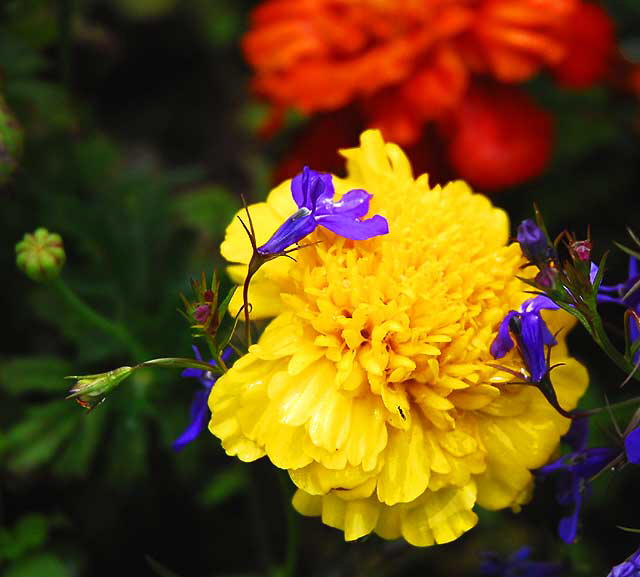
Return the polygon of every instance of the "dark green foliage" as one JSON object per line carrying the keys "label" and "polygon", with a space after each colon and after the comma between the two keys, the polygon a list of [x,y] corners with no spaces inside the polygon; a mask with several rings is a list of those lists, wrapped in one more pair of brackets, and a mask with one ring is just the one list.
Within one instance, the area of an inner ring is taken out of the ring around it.
{"label": "dark green foliage", "polygon": [[[190,279],[224,267],[218,252],[225,228],[241,205],[240,198],[263,199],[270,185],[275,156],[289,146],[291,133],[264,144],[254,134],[266,110],[251,98],[239,44],[253,0],[5,0],[0,3],[0,94],[24,131],[24,150],[18,166],[0,190],[3,346],[0,361],[0,572],[7,577],[62,577],[130,575],[172,577],[286,575],[286,505],[272,468],[230,461],[214,438],[206,434],[177,454],[170,445],[187,424],[194,383],[181,378],[179,370],[143,368],[90,413],[65,396],[72,384],[64,375],[96,373],[156,357],[192,356],[189,323],[178,314],[180,292],[189,295]],[[613,240],[628,244],[624,224],[638,230],[640,149],[637,128],[640,105],[626,94],[603,87],[581,92],[559,91],[549,79],[538,79],[529,87],[556,118],[556,146],[552,166],[538,179],[494,198],[516,221],[529,216],[534,200],[541,207],[551,232],[567,227],[580,234],[590,222],[597,260]],[[509,553],[525,542],[534,545],[538,559],[571,558],[576,575],[602,575],[634,549],[636,539],[615,529],[615,524],[637,526],[637,472],[605,489],[597,488],[585,517],[584,542],[567,550],[554,541],[553,488],[547,482],[520,516],[483,511],[481,528],[453,544],[427,552],[373,538],[346,546],[340,534],[314,520],[300,519],[299,575],[336,576],[475,575],[479,551],[493,549]],[[61,278],[79,300],[98,315],[93,318],[54,284],[33,284],[15,268],[14,243],[40,226],[63,236],[67,259]],[[601,405],[602,391],[618,384],[625,375],[614,374],[585,336],[572,337],[580,358],[595,358],[585,407]],[[623,45],[631,54],[640,41],[640,2],[605,2],[616,18]],[[609,275],[623,277],[626,258],[612,253]],[[606,443],[609,422],[605,417],[593,438]],[[289,111],[287,124],[296,130],[305,120]],[[221,299],[228,294],[230,282],[222,278]],[[221,334],[230,334],[228,318]]]}

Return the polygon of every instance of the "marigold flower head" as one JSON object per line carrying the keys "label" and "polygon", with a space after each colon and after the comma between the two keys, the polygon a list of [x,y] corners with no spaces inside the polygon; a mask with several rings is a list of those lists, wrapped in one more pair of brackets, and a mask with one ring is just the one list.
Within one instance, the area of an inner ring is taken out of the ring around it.
{"label": "marigold flower head", "polygon": [[[279,108],[293,107],[307,114],[337,109],[358,101],[368,118],[368,125],[382,129],[386,137],[408,145],[417,140],[424,122],[438,119],[461,103],[473,78],[480,75],[505,83],[520,83],[528,80],[542,69],[560,67],[557,75],[572,84],[574,76],[581,85],[597,79],[612,45],[603,28],[609,22],[605,13],[600,19],[592,17],[593,10],[583,10],[581,0],[384,0],[265,0],[254,10],[250,28],[243,41],[244,52],[255,73],[253,84],[255,91]],[[575,13],[580,13],[585,30],[579,33],[569,33]],[[584,53],[571,47],[583,47],[580,41],[584,37],[598,40]]]}
{"label": "marigold flower head", "polygon": [[[292,502],[301,514],[321,516],[324,523],[342,530],[349,541],[374,531],[386,539],[402,538],[419,547],[454,540],[477,523],[476,504],[491,509],[520,506],[531,492],[532,470],[545,464],[569,425],[534,387],[509,384],[510,376],[496,367],[489,348],[505,315],[528,299],[527,286],[516,277],[524,260],[518,244],[507,245],[509,235],[507,215],[460,181],[430,188],[426,174],[415,179],[406,157],[396,145],[385,143],[377,130],[363,133],[360,147],[346,151],[348,178],[332,178],[337,197],[357,187],[372,193],[370,214],[380,214],[389,222],[389,233],[362,241],[346,239],[319,227],[308,237],[312,244],[297,252],[296,261],[278,258],[265,264],[255,276],[249,294],[253,317],[274,317],[257,343],[218,380],[209,399],[212,416],[209,429],[220,438],[227,453],[248,462],[266,456],[278,467],[287,469],[298,490]],[[551,361],[567,363],[553,371],[554,384],[562,407],[573,408],[586,386],[586,370],[567,354],[563,330],[552,350]],[[287,181],[272,191],[266,202],[249,207],[260,243],[296,209]],[[239,223],[231,223],[221,253],[234,264],[229,270],[233,280],[242,283],[251,254],[251,245]],[[543,311],[552,331],[571,325],[570,316],[561,311]],[[523,362],[515,348],[500,361],[518,371]]]}

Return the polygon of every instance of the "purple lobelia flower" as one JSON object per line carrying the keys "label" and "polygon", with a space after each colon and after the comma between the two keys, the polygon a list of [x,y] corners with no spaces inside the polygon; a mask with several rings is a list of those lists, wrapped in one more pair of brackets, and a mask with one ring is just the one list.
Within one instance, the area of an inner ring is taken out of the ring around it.
{"label": "purple lobelia flower", "polygon": [[561,308],[543,294],[523,302],[518,311],[511,310],[502,321],[496,337],[489,348],[492,355],[495,359],[503,358],[516,344],[525,366],[526,372],[519,373],[505,367],[498,367],[537,387],[551,405],[563,416],[568,418],[572,416],[560,406],[549,375],[553,367],[549,367],[547,349],[556,344],[556,340],[541,316],[540,310],[556,310]]}
{"label": "purple lobelia flower", "polygon": [[529,560],[532,548],[525,546],[518,550],[506,559],[492,552],[482,554],[482,560],[480,568],[481,575],[488,577],[557,577],[563,572],[564,568],[563,564],[550,562],[538,562]]}
{"label": "purple lobelia flower", "polygon": [[[610,302],[622,305],[640,315],[640,286],[636,287],[640,281],[640,264],[635,257],[630,257],[628,268],[628,277],[626,281],[615,285],[600,285],[597,298],[599,302]],[[629,339],[631,343],[635,343],[640,337],[640,327],[636,318],[632,317],[629,322]],[[634,363],[640,362],[640,350],[634,356]],[[625,298],[624,298],[630,290],[632,292]]]}
{"label": "purple lobelia flower", "polygon": [[344,194],[339,201],[333,201],[334,189],[331,175],[317,172],[305,167],[302,172],[292,179],[291,186],[292,196],[299,209],[281,225],[266,243],[257,248],[258,253],[265,256],[280,253],[312,232],[318,226],[322,226],[343,237],[354,240],[362,240],[389,233],[388,222],[383,216],[376,215],[369,219],[361,220],[367,214],[372,195],[361,189],[353,189]]}
{"label": "purple lobelia flower", "polygon": [[538,264],[546,262],[552,255],[552,248],[543,230],[531,219],[526,219],[519,224],[517,231],[517,239],[522,251],[525,256],[531,263]]}
{"label": "purple lobelia flower", "polygon": [[640,549],[637,551],[623,562],[613,567],[607,577],[640,577]]}
{"label": "purple lobelia flower", "polygon": [[539,469],[537,473],[541,475],[557,474],[557,490],[556,497],[559,504],[568,508],[569,513],[560,520],[558,527],[559,536],[567,543],[573,543],[577,536],[579,515],[582,504],[589,491],[589,479],[606,467],[620,453],[614,448],[587,448],[588,432],[588,418],[575,418],[563,440],[573,449],[570,453]]}
{"label": "purple lobelia flower", "polygon": [[529,376],[525,378],[530,382],[535,383],[542,381],[549,371],[546,356],[545,347],[555,345],[556,341],[541,316],[540,311],[545,309],[550,310],[556,310],[560,307],[544,295],[540,295],[522,303],[518,311],[511,310],[503,320],[499,328],[498,333],[491,346],[490,351],[493,357],[497,359],[504,357],[514,346],[514,339],[520,352]]}
{"label": "purple lobelia flower", "polygon": [[626,281],[615,285],[600,285],[598,297],[598,302],[611,302],[623,305],[640,313],[640,288],[634,291],[625,299],[624,295],[632,289],[640,280],[640,264],[636,258],[630,256],[628,268],[628,277]]}
{"label": "purple lobelia flower", "polygon": [[627,434],[624,439],[624,445],[627,461],[634,464],[640,464],[640,427],[636,427]]}
{"label": "purple lobelia flower", "polygon": [[[194,393],[191,409],[191,421],[187,427],[183,432],[172,444],[173,449],[177,451],[181,450],[188,444],[195,440],[206,426],[209,417],[208,400],[209,394],[219,375],[203,369],[187,368],[182,372],[182,376],[188,378],[194,378],[198,380],[203,388]],[[223,352],[222,357],[226,362],[232,353],[232,349],[228,348]],[[200,361],[203,361],[201,355],[197,347],[194,344],[193,349],[195,357]],[[216,366],[216,361],[212,359],[208,361],[212,366]]]}

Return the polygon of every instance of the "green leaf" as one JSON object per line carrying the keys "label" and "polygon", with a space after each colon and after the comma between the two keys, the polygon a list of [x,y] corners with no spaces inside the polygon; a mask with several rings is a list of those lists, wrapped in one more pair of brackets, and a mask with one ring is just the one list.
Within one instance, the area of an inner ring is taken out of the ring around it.
{"label": "green leaf", "polygon": [[241,465],[229,467],[214,476],[210,483],[208,483],[199,495],[199,502],[205,506],[215,506],[225,501],[231,497],[246,490],[249,482],[248,468]]}
{"label": "green leaf", "polygon": [[6,461],[10,470],[22,473],[43,465],[52,459],[57,451],[73,432],[77,425],[78,419],[82,417],[82,412],[78,412],[76,406],[68,401],[62,400],[42,405],[31,407],[24,418],[15,425],[0,441],[0,449],[7,454]]}
{"label": "green leaf", "polygon": [[224,188],[217,186],[207,186],[176,197],[173,201],[173,210],[177,218],[188,227],[210,233],[222,232],[231,221],[235,213],[239,208],[237,200]]}
{"label": "green leaf", "polygon": [[20,519],[16,525],[12,530],[4,529],[0,530],[0,559],[12,560],[23,556],[29,551],[37,548],[44,544],[48,535],[49,529],[49,521],[45,516],[37,514],[30,514]]}
{"label": "green leaf", "polygon": [[64,377],[72,370],[71,364],[64,360],[53,356],[14,358],[0,365],[0,383],[4,390],[10,394],[15,395],[37,391],[54,392],[62,395],[69,387],[68,383],[64,381]]}
{"label": "green leaf", "polygon": [[51,554],[45,553],[41,554],[21,560],[10,565],[4,573],[4,577],[69,577],[71,574],[60,559]]}
{"label": "green leaf", "polygon": [[104,428],[108,411],[99,410],[89,412],[83,411],[78,428],[70,442],[65,448],[62,454],[55,460],[53,468],[54,472],[62,476],[82,476],[87,473],[99,444]]}

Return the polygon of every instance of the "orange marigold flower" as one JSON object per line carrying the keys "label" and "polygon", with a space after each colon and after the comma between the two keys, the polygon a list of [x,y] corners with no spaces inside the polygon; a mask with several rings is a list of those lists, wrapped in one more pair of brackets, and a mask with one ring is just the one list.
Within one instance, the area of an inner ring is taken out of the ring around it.
{"label": "orange marigold flower", "polygon": [[[335,110],[354,102],[361,106],[369,126],[381,128],[387,137],[405,144],[417,142],[424,122],[438,119],[458,106],[464,97],[473,75],[489,76],[501,82],[516,83],[525,81],[544,68],[558,68],[561,79],[575,56],[579,72],[589,66],[601,71],[609,36],[603,32],[609,19],[594,5],[584,5],[578,0],[406,0],[402,2],[387,0],[266,0],[253,12],[251,27],[244,39],[244,50],[249,62],[255,70],[254,89],[278,108],[294,107],[306,113]],[[585,35],[598,40],[585,54],[580,55],[573,49]],[[583,32],[571,32],[570,26],[576,14],[587,27]],[[580,73],[580,83],[597,78],[596,72]]]}

